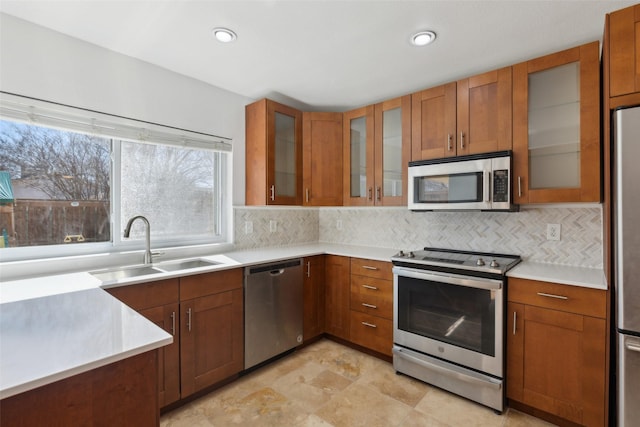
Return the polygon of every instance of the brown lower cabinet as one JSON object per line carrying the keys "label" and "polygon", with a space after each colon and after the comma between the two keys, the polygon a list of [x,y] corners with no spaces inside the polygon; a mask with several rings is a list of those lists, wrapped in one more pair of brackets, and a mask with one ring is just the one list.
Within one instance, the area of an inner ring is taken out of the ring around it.
{"label": "brown lower cabinet", "polygon": [[525,410],[541,411],[533,414],[560,424],[565,420],[576,424],[588,426],[604,426],[606,422],[606,343],[606,291],[537,281],[511,278],[508,285],[507,326],[507,397],[512,405],[523,405]]}
{"label": "brown lower cabinet", "polygon": [[108,289],[111,294],[173,335],[175,342],[158,350],[158,384],[159,406],[164,407],[178,400],[239,373],[243,368],[243,310],[242,269],[234,269],[216,272]]}
{"label": "brown lower cabinet", "polygon": [[153,350],[49,384],[0,400],[0,425],[4,427],[75,426],[129,426],[152,427],[159,425],[159,414],[155,379],[157,351]]}
{"label": "brown lower cabinet", "polygon": [[324,333],[325,327],[325,258],[323,254],[316,256],[308,257],[303,260],[304,271],[303,288],[304,301],[303,304],[303,333],[304,341],[307,342],[316,338]]}
{"label": "brown lower cabinet", "polygon": [[325,258],[325,305],[325,331],[329,334],[350,341],[350,258],[346,257],[331,255],[326,255]]}
{"label": "brown lower cabinet", "polygon": [[235,269],[218,272],[180,278],[181,354],[181,384],[182,398],[234,375],[242,371],[244,364],[244,329],[242,275],[242,269]]}

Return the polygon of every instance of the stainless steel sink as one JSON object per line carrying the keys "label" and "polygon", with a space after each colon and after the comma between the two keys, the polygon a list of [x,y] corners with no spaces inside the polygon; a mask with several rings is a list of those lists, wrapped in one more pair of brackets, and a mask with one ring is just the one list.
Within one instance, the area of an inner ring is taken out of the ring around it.
{"label": "stainless steel sink", "polygon": [[161,273],[164,271],[150,266],[144,265],[142,266],[127,267],[105,270],[99,270],[90,272],[90,274],[104,282],[106,282],[135,277]]}
{"label": "stainless steel sink", "polygon": [[161,270],[168,272],[191,269],[195,268],[215,266],[220,264],[219,262],[211,261],[200,259],[192,259],[190,260],[186,260],[173,262],[169,261],[157,264],[156,267]]}

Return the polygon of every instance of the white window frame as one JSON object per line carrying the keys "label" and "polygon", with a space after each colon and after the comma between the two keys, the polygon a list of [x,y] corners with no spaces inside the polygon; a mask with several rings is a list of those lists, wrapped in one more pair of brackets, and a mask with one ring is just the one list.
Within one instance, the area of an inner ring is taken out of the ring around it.
{"label": "white window frame", "polygon": [[121,141],[127,141],[189,147],[211,150],[225,153],[227,157],[222,169],[218,170],[219,178],[224,180],[221,193],[222,209],[219,213],[221,233],[219,238],[206,237],[181,241],[152,239],[151,244],[153,249],[190,249],[201,246],[230,245],[233,240],[232,199],[232,140],[228,138],[185,130],[64,105],[2,92],[0,92],[0,118],[24,123],[49,127],[67,131],[89,134],[112,139],[111,158],[111,178],[110,211],[111,241],[68,245],[48,245],[24,247],[3,248],[0,252],[0,261],[18,261],[100,254],[121,253],[144,248],[144,239],[122,239],[124,225],[120,219],[121,199],[121,171],[120,167]]}

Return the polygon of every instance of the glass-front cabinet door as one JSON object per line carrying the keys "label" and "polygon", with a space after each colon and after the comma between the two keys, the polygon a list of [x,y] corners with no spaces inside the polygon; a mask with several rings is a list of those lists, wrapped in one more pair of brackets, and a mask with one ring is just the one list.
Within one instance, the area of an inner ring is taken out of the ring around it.
{"label": "glass-front cabinet door", "polygon": [[516,203],[600,202],[600,160],[599,69],[599,42],[592,43],[522,63],[513,67],[514,100],[513,104],[514,162],[514,199]]}
{"label": "glass-front cabinet door", "polygon": [[267,181],[268,187],[267,204],[296,205],[301,204],[302,184],[302,116],[299,111],[271,101],[268,106],[268,147],[267,154],[269,167],[267,173]]}
{"label": "glass-front cabinet door", "polygon": [[402,97],[376,104],[375,109],[375,182],[374,196],[376,205],[407,205],[407,170],[411,155],[411,95]]}
{"label": "glass-front cabinet door", "polygon": [[345,205],[374,205],[374,106],[368,106],[343,113],[343,155],[344,163],[343,188],[344,194],[343,201]]}

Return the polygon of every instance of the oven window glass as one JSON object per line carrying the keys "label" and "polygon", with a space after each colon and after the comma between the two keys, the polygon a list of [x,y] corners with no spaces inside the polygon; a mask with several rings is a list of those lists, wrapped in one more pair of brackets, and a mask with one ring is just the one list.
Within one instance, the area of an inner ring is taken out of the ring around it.
{"label": "oven window glass", "polygon": [[440,175],[417,177],[414,188],[416,189],[415,201],[425,203],[457,203],[480,202],[483,196],[482,188],[483,172],[467,173]]}
{"label": "oven window glass", "polygon": [[399,277],[398,288],[398,328],[405,331],[491,356],[495,356],[495,298],[494,291],[454,285],[415,278]]}

